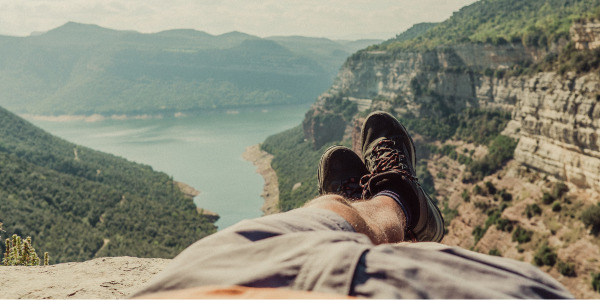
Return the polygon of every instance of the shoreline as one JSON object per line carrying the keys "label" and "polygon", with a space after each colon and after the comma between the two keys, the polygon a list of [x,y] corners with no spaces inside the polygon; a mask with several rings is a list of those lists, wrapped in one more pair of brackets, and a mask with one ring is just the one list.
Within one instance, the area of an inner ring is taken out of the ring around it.
{"label": "shoreline", "polygon": [[[107,120],[117,120],[121,121],[128,120],[139,120],[162,119],[165,117],[161,114],[151,115],[153,114],[129,115],[124,114],[118,115],[114,114],[109,116],[105,116],[100,114],[84,115],[60,115],[56,116],[48,115],[24,114],[18,115],[23,118],[37,121],[56,122],[64,122],[83,121],[92,123],[95,122],[99,122]],[[184,117],[188,115],[181,112],[173,113],[173,117],[178,118]]]}
{"label": "shoreline", "polygon": [[[196,196],[198,196],[201,192],[197,190],[193,187],[185,183],[177,181],[174,180],[173,183],[184,195],[186,197],[193,201]],[[196,210],[198,214],[203,215],[216,222],[220,217],[218,214],[212,211],[199,207],[198,206],[194,204],[196,206]]]}
{"label": "shoreline", "polygon": [[133,120],[153,120],[171,118],[183,118],[196,116],[205,113],[239,114],[246,111],[254,111],[259,110],[265,112],[281,108],[302,106],[308,109],[311,103],[302,103],[300,104],[271,104],[251,106],[241,106],[214,108],[202,108],[190,109],[181,111],[177,110],[166,110],[158,111],[119,113],[103,113],[81,114],[62,114],[58,115],[48,114],[22,113],[16,113],[20,117],[29,120],[60,123],[65,122],[83,121],[92,123],[96,122],[100,122],[108,120],[118,121]]}
{"label": "shoreline", "polygon": [[264,180],[263,191],[260,196],[264,199],[264,203],[261,208],[261,209],[265,215],[281,212],[278,207],[279,199],[278,181],[275,170],[271,166],[273,156],[265,151],[260,150],[260,143],[252,146],[247,147],[245,151],[242,155],[242,159],[252,162],[256,168],[256,172],[262,176]]}

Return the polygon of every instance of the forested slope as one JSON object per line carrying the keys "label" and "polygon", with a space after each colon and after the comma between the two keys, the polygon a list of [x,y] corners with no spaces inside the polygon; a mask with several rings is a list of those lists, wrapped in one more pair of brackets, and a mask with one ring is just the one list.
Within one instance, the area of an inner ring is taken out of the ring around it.
{"label": "forested slope", "polygon": [[215,231],[214,220],[199,214],[192,200],[184,196],[173,183],[172,178],[151,168],[67,142],[51,135],[0,107],[0,219],[5,231],[0,233],[3,238],[15,234],[32,237],[36,250],[50,252],[52,263],[71,261],[81,261],[100,256],[173,257],[194,241]]}

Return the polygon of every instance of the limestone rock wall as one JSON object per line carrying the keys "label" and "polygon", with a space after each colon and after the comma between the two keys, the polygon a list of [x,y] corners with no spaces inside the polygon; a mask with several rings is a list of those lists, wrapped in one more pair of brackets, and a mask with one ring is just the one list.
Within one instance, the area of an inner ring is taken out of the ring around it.
{"label": "limestone rock wall", "polygon": [[520,139],[515,152],[515,159],[522,164],[542,172],[573,183],[581,187],[590,187],[600,191],[600,142],[598,138],[600,130],[600,78],[596,73],[578,77],[572,76],[563,76],[553,73],[540,73],[530,78],[512,78],[508,80],[497,80],[492,93],[495,102],[514,103],[512,122],[519,129],[515,136]]}
{"label": "limestone rock wall", "polygon": [[[441,110],[460,111],[467,107],[479,107],[512,111],[512,119],[505,133],[519,140],[514,158],[521,164],[583,187],[590,187],[600,191],[600,104],[600,78],[598,74],[590,74],[582,76],[541,73],[531,77],[512,77],[500,79],[484,71],[508,68],[515,63],[528,60],[534,62],[544,53],[526,49],[522,46],[509,44],[498,46],[471,44],[430,51],[393,53],[370,51],[359,52],[349,59],[341,70],[333,86],[316,101],[312,111],[323,111],[322,106],[328,99],[339,98],[357,103],[359,110],[374,109],[394,109],[399,112],[410,112],[415,115],[428,114],[436,115]],[[313,123],[308,114],[304,124],[307,139],[327,143],[330,139],[326,135],[315,136],[314,132],[326,130],[321,121],[319,128],[309,126]],[[591,41],[586,45],[593,45],[597,39],[595,26],[588,25],[583,29],[572,29],[578,36],[571,38],[576,41]],[[335,128],[335,138],[351,137],[354,124],[346,122],[345,135],[340,127],[340,119],[329,118],[331,128]]]}
{"label": "limestone rock wall", "polygon": [[570,28],[570,35],[572,39],[575,43],[576,49],[594,49],[600,47],[600,21],[593,22],[583,21],[583,22],[575,24]]}

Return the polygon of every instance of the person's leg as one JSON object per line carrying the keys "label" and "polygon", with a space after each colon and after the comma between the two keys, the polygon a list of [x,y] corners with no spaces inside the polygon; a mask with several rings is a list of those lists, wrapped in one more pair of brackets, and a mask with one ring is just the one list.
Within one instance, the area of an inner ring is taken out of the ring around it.
{"label": "person's leg", "polygon": [[384,196],[375,197],[367,201],[355,201],[351,202],[340,196],[336,195],[326,195],[315,199],[306,204],[305,207],[325,209],[333,212],[340,216],[350,223],[356,232],[364,234],[368,236],[374,244],[392,243],[404,241],[404,231],[406,223],[406,219],[402,210],[392,198]]}
{"label": "person's leg", "polygon": [[407,221],[406,227],[408,235],[411,240],[440,242],[444,234],[442,215],[437,207],[420,185],[415,172],[416,159],[415,146],[405,127],[389,113],[379,111],[371,113],[366,119],[361,130],[361,142],[363,159],[367,168],[370,173],[361,178],[364,199],[383,194],[393,196],[405,213]]}
{"label": "person's leg", "polygon": [[361,158],[349,148],[342,146],[332,146],[324,152],[319,162],[318,171],[319,192],[322,196],[307,203],[305,207],[319,208],[331,211],[342,217],[351,224],[355,231],[367,235],[374,244],[398,242],[404,240],[404,231],[406,224],[406,218],[404,212],[394,200],[387,196],[379,196],[367,201],[363,200],[363,190],[360,184],[360,179],[369,173]]}

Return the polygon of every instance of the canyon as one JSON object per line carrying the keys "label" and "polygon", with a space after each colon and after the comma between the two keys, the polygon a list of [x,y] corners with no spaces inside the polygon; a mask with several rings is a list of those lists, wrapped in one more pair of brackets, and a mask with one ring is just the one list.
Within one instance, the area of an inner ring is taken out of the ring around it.
{"label": "canyon", "polygon": [[[421,50],[386,51],[366,49],[358,52],[347,60],[331,88],[321,95],[306,115],[303,125],[305,138],[317,149],[332,142],[346,141],[359,153],[360,126],[368,111],[383,110],[402,116],[437,118],[460,113],[467,109],[500,110],[510,114],[510,120],[501,133],[518,141],[512,160],[500,170],[476,182],[465,180],[466,166],[442,154],[425,154],[427,169],[434,177],[436,196],[442,211],[450,212],[448,232],[442,243],[534,263],[534,258],[544,244],[556,250],[558,260],[573,264],[576,275],[567,276],[552,266],[539,266],[569,288],[577,298],[599,297],[590,284],[592,274],[599,271],[600,243],[597,236],[590,234],[579,218],[582,212],[600,201],[600,77],[597,72],[582,72],[532,69],[549,57],[556,55],[570,43],[578,51],[590,50],[600,46],[599,23],[579,21],[571,27],[569,40],[559,39],[546,48],[527,47],[520,43],[466,43]],[[417,149],[426,144],[455,147],[457,153],[472,153],[474,159],[483,157],[488,151],[485,146],[454,139],[436,140],[413,133]],[[510,224],[533,232],[532,242],[520,243],[489,220],[496,210]],[[473,192],[488,183],[511,194],[512,202],[498,201],[497,195]],[[568,193],[550,206],[541,204],[545,196],[562,183],[568,187]],[[542,208],[539,216],[527,217],[525,211],[534,204]],[[357,111],[350,116],[341,112],[339,106],[355,105]],[[483,229],[483,235],[476,238],[476,231]]]}

